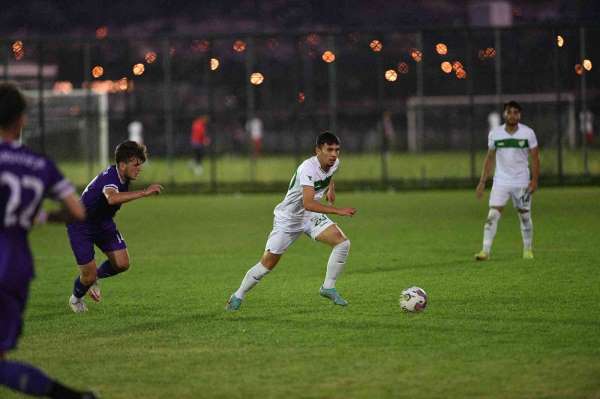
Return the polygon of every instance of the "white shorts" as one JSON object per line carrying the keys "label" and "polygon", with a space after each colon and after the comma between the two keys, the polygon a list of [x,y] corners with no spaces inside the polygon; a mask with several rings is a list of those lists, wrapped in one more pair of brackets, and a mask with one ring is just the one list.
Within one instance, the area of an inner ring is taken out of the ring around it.
{"label": "white shorts", "polygon": [[532,196],[528,191],[528,187],[516,186],[506,186],[494,184],[490,193],[489,204],[490,207],[504,207],[511,197],[513,205],[516,209],[520,209],[530,211]]}
{"label": "white shorts", "polygon": [[275,254],[283,254],[294,241],[303,233],[307,234],[309,236],[314,240],[324,231],[329,227],[336,224],[327,215],[313,212],[305,211],[302,230],[296,231],[286,231],[286,227],[275,222],[274,223],[273,229],[269,235],[266,245],[265,250]]}

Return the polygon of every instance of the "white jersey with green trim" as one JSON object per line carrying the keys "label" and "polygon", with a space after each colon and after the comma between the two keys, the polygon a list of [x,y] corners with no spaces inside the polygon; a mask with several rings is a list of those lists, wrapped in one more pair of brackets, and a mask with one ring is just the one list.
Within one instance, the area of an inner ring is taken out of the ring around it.
{"label": "white jersey with green trim", "polygon": [[286,231],[301,231],[303,228],[303,219],[305,210],[303,204],[303,186],[315,187],[315,200],[320,200],[325,193],[333,175],[337,171],[340,162],[338,158],[330,170],[324,171],[321,167],[316,155],[301,163],[292,178],[286,195],[282,202],[277,205],[274,210],[274,214],[275,218],[274,223],[277,227]]}
{"label": "white jersey with green trim", "polygon": [[523,124],[518,124],[517,129],[514,133],[508,133],[505,128],[507,126],[504,124],[491,130],[488,137],[488,148],[496,151],[496,163],[494,177],[494,184],[516,187],[523,187],[528,185],[530,180],[530,175],[528,161],[529,151],[538,146],[537,138],[533,130],[529,127]]}

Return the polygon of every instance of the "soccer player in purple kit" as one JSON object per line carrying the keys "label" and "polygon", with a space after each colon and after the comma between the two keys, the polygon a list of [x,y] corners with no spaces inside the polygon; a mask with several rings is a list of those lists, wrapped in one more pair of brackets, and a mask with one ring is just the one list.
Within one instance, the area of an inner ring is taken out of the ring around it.
{"label": "soccer player in purple kit", "polygon": [[[137,178],[147,157],[146,147],[133,141],[125,141],[118,145],[115,151],[115,165],[111,165],[90,182],[81,195],[81,199],[87,211],[87,220],[68,224],[67,229],[71,246],[81,273],[75,280],[72,294],[69,299],[69,305],[74,312],[78,313],[88,311],[83,298],[88,291],[91,298],[98,303],[101,299],[101,293],[97,280],[113,276],[128,270],[130,262],[126,244],[115,223],[113,218],[123,203],[153,195],[160,194],[163,188],[160,184],[152,184],[143,190],[129,192],[129,183]],[[97,268],[95,259],[94,245],[101,249],[108,258]]]}
{"label": "soccer player in purple kit", "polygon": [[27,300],[30,282],[34,276],[33,260],[27,236],[45,196],[63,203],[63,208],[45,215],[44,219],[53,222],[63,222],[70,218],[81,220],[85,219],[85,209],[79,201],[70,182],[66,180],[51,160],[32,151],[18,142],[25,122],[26,100],[15,85],[1,82],[0,87],[0,385],[22,393],[34,396],[67,399],[93,399],[97,397],[91,392],[79,392],[67,387],[45,375],[42,371],[29,364],[6,360],[6,352],[15,348],[22,328],[24,310]]}

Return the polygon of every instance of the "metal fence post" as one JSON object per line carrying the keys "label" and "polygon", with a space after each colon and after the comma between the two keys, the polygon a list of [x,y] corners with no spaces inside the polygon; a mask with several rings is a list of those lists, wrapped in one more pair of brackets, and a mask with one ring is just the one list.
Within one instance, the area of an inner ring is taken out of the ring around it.
{"label": "metal fence post", "polygon": [[[555,91],[556,96],[555,103],[556,128],[557,130],[557,163],[559,184],[563,184],[564,180],[563,163],[563,134],[562,119],[560,101],[561,97],[560,64],[560,54],[558,45],[554,44],[554,68],[553,68]],[[553,33],[553,37],[557,38],[558,31],[554,30]]]}
{"label": "metal fence post", "polygon": [[473,81],[475,67],[472,60],[472,34],[471,30],[467,28],[465,31],[466,39],[466,62],[468,70],[467,82],[468,108],[467,128],[470,138],[470,178],[474,183],[476,179],[476,160],[475,137],[475,133],[473,128],[474,110]]}
{"label": "metal fence post", "polygon": [[45,114],[44,91],[44,78],[43,74],[44,60],[44,48],[43,43],[40,38],[37,44],[38,54],[38,68],[37,72],[38,88],[38,122],[40,137],[40,149],[41,153],[46,154],[45,141],[45,133],[46,129],[45,122]]}
{"label": "metal fence post", "polygon": [[[205,60],[205,67],[207,72],[206,77],[207,82],[208,105],[209,125],[216,126],[216,116],[214,104],[214,84],[212,76],[213,70],[212,72],[211,64],[213,56],[213,52],[214,40],[210,40],[209,45],[208,60]],[[213,129],[212,140],[210,144],[210,159],[211,163],[210,184],[210,190],[213,192],[217,192],[218,188],[217,175],[217,133],[216,129]]]}
{"label": "metal fence post", "polygon": [[388,167],[389,145],[384,126],[384,103],[384,76],[382,55],[380,51],[375,53],[376,64],[375,73],[376,73],[377,95],[377,105],[376,109],[377,115],[377,130],[378,128],[382,140],[381,145],[381,180],[383,185],[387,186],[389,178]]}
{"label": "metal fence post", "polygon": [[[581,105],[580,119],[580,127],[581,125],[580,133],[582,137],[583,165],[584,173],[587,177],[590,173],[589,170],[588,153],[587,136],[584,130],[587,119],[587,98],[586,71],[584,70],[580,77]],[[586,32],[584,27],[580,27],[579,31],[580,41],[580,47],[579,49],[580,63],[586,58]]]}
{"label": "metal fence post", "polygon": [[[328,65],[329,89],[329,130],[335,134],[338,134],[337,129],[337,72],[335,62],[329,62]],[[336,53],[335,44],[335,36],[331,35],[328,38],[328,44],[329,48],[334,54]]]}
{"label": "metal fence post", "polygon": [[165,115],[165,136],[166,152],[169,181],[170,184],[174,184],[175,181],[173,157],[173,118],[172,95],[171,57],[170,50],[170,40],[167,38],[163,40],[162,47],[162,65],[164,73],[163,92],[163,103]]}

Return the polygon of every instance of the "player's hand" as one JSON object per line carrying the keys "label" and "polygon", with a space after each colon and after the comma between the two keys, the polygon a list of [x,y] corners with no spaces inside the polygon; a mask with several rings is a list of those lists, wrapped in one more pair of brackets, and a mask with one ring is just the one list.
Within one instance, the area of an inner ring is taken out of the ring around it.
{"label": "player's hand", "polygon": [[329,189],[326,194],[326,199],[329,204],[329,205],[333,205],[335,202],[336,196],[334,191],[330,189]]}
{"label": "player's hand", "polygon": [[538,183],[537,180],[531,180],[529,184],[528,189],[529,193],[532,194],[536,191],[538,187]]}
{"label": "player's hand", "polygon": [[337,213],[337,215],[342,216],[353,216],[357,211],[357,209],[355,208],[338,208]]}
{"label": "player's hand", "polygon": [[145,196],[156,195],[160,194],[161,192],[164,188],[162,185],[158,184],[153,184],[149,186],[144,190],[144,194]]}
{"label": "player's hand", "polygon": [[34,225],[42,225],[48,222],[48,214],[46,211],[42,210],[40,210],[34,219]]}
{"label": "player's hand", "polygon": [[477,186],[476,189],[476,195],[477,199],[481,199],[485,190],[485,182],[480,181]]}

